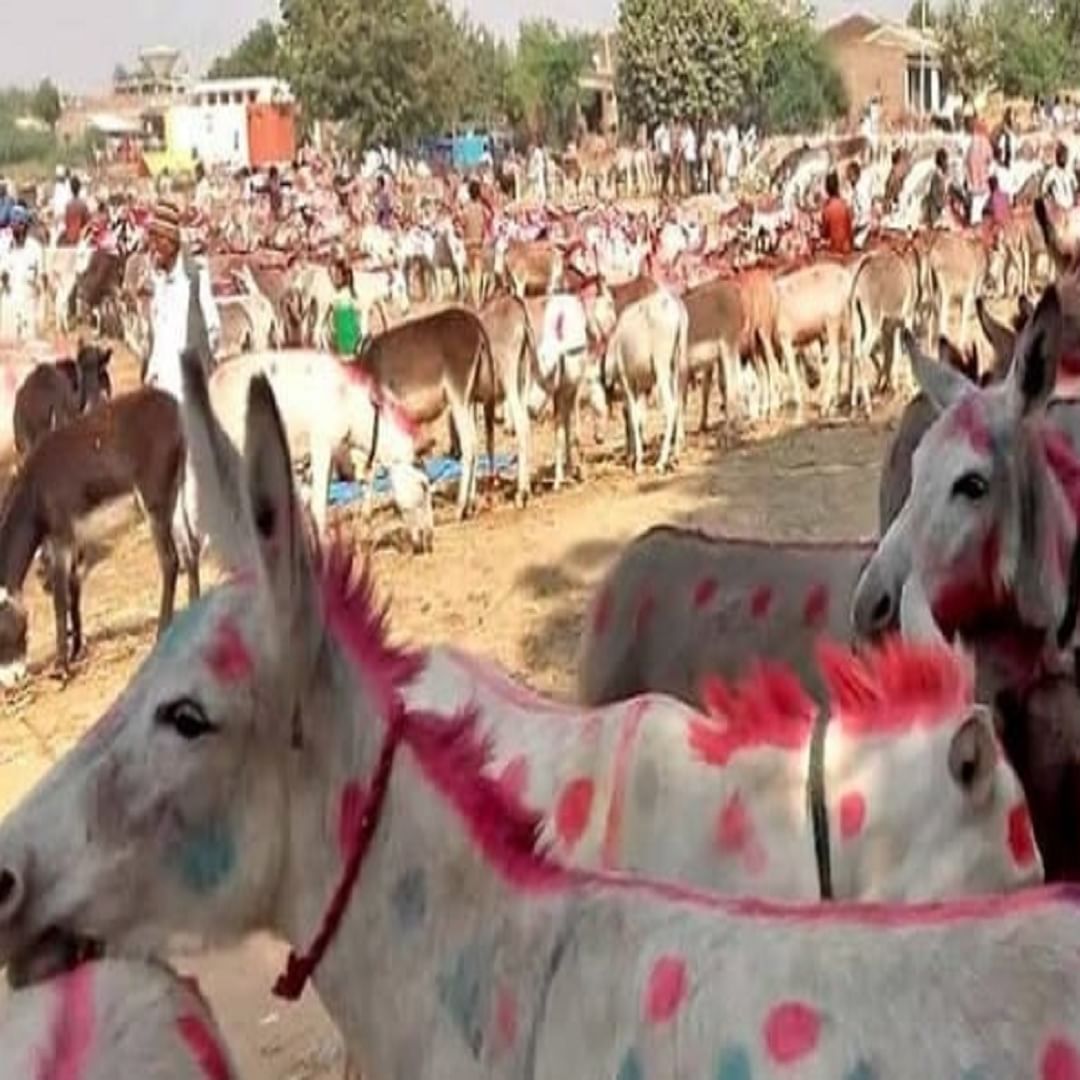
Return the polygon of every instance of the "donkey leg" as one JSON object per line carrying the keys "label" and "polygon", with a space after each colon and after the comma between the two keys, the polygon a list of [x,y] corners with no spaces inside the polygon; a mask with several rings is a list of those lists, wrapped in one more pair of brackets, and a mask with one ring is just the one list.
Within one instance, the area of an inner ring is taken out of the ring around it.
{"label": "donkey leg", "polygon": [[54,612],[55,641],[56,651],[54,661],[54,670],[63,677],[68,677],[70,658],[68,635],[68,626],[70,591],[69,579],[70,565],[68,554],[68,545],[62,541],[50,541],[50,562],[51,584]]}
{"label": "donkey leg", "polygon": [[461,476],[457,504],[457,512],[458,520],[465,520],[471,508],[475,489],[476,467],[476,434],[471,411],[466,403],[451,401],[450,407],[458,435],[461,452]]}
{"label": "donkey leg", "polygon": [[69,602],[69,615],[71,630],[70,656],[73,661],[81,655],[83,645],[81,611],[81,582],[77,558],[72,557],[68,578]]}
{"label": "donkey leg", "polygon": [[162,587],[157,628],[157,637],[161,635],[172,619],[174,610],[176,586],[179,569],[179,559],[168,515],[156,508],[149,511],[151,529],[162,577]]}
{"label": "donkey leg", "polygon": [[528,456],[530,435],[528,414],[515,388],[507,391],[506,402],[506,416],[512,417],[518,450],[517,485],[516,502],[519,508],[524,508],[530,495],[531,481]]}
{"label": "donkey leg", "polygon": [[657,464],[658,471],[662,473],[667,471],[669,467],[677,420],[677,412],[675,396],[669,383],[662,379],[659,385],[659,393],[665,422],[664,432]]}
{"label": "donkey leg", "polygon": [[797,360],[792,342],[788,338],[784,338],[779,342],[786,377],[794,400],[795,408],[795,423],[801,423],[804,418],[804,401]]}

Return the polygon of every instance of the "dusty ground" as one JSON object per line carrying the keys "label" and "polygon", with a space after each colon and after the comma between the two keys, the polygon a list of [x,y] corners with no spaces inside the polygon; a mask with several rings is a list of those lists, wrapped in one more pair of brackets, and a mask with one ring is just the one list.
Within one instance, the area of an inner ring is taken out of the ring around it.
{"label": "dusty ground", "polygon": [[[375,555],[378,582],[392,600],[395,633],[420,642],[454,641],[493,657],[514,673],[546,692],[568,695],[573,684],[573,663],[583,610],[592,587],[620,547],[643,529],[660,522],[692,523],[738,535],[768,538],[852,538],[872,535],[876,527],[876,484],[888,430],[882,425],[819,427],[765,437],[722,452],[710,440],[694,440],[678,474],[662,479],[650,474],[637,480],[609,456],[590,460],[588,483],[557,495],[545,491],[523,514],[501,501],[464,526],[449,522],[449,506],[442,506],[434,556],[417,560],[383,547]],[[94,522],[93,535],[101,541],[102,557],[92,569],[83,594],[89,647],[70,684],[62,687],[39,670],[25,687],[0,699],[0,811],[1,815],[115,698],[151,647],[158,600],[158,576],[148,531],[125,501]],[[310,990],[297,1007],[276,1002],[268,993],[283,953],[274,943],[259,939],[234,952],[179,964],[198,974],[219,1015],[243,1076],[268,1080],[338,1077],[341,1071],[337,1038]],[[44,666],[53,652],[51,610],[35,579],[29,586],[32,661]]]}

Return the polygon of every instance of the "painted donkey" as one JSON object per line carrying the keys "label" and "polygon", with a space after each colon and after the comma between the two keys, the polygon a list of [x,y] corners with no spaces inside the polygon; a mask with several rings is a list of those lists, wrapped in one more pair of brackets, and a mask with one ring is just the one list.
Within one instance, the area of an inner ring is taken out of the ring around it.
{"label": "painted donkey", "polygon": [[53,979],[16,991],[0,1009],[0,1080],[153,1080],[229,1080],[236,1075],[212,1015],[196,985],[158,964],[105,959],[86,963]]}
{"label": "painted donkey", "polygon": [[248,385],[255,373],[267,376],[280,406],[294,460],[310,455],[312,482],[312,512],[320,534],[326,533],[332,458],[343,447],[361,452],[365,460],[366,488],[365,511],[370,513],[374,467],[382,464],[388,471],[393,497],[416,551],[430,550],[433,542],[433,514],[429,481],[416,463],[422,437],[421,429],[390,392],[380,388],[360,366],[314,350],[256,353],[223,365],[211,376],[210,389],[214,409],[234,442],[242,437]]}
{"label": "painted donkey", "polygon": [[[583,715],[579,707],[551,703],[517,685],[498,669],[450,648],[425,651],[422,669],[402,695],[414,709],[475,710],[478,735],[491,743],[493,776],[504,790],[544,817],[543,839],[557,859],[579,867],[627,870],[725,893],[779,898],[926,899],[1013,887],[1038,875],[1019,784],[995,748],[989,714],[972,708],[972,673],[968,664],[947,650],[927,652],[893,642],[861,661],[834,644],[817,647],[827,706],[821,710],[789,672],[778,665],[757,665],[736,685],[713,676],[704,681],[705,708],[700,714],[664,696],[644,696]],[[943,692],[937,708],[926,710],[925,694],[930,685]],[[821,751],[820,771],[814,772],[815,744]],[[987,778],[971,783],[975,771]]]}
{"label": "painted donkey", "polygon": [[[1079,1065],[1080,897],[1064,889],[922,907],[788,907],[757,900],[725,901],[659,884],[563,868],[537,842],[542,823],[488,778],[491,757],[473,708],[437,715],[408,705],[401,693],[413,673],[411,654],[386,646],[380,614],[357,602],[348,577],[311,562],[295,500],[284,433],[265,379],[252,382],[243,463],[214,424],[196,364],[185,366],[188,431],[212,540],[235,577],[175,623],[114,709],[0,827],[0,961],[33,962],[39,944],[65,936],[96,940],[117,951],[161,949],[174,932],[222,941],[266,925],[309,950],[292,955],[276,990],[291,999],[312,979],[365,1076],[426,1078],[616,1076],[854,1075],[953,1075],[979,1068],[1012,1077]],[[924,683],[925,710],[956,709],[955,683]],[[970,763],[958,771],[988,797],[1007,776]]]}
{"label": "painted donkey", "polygon": [[825,702],[825,688],[814,660],[814,643],[821,637],[850,640],[850,604],[859,575],[873,551],[873,543],[769,543],[716,536],[672,526],[655,526],[627,545],[599,586],[586,617],[578,663],[579,700],[591,707],[651,692],[669,694],[695,707],[703,705],[702,680],[709,675],[733,680],[745,674],[757,657],[787,666],[818,701]]}
{"label": "painted donkey", "polygon": [[979,389],[945,365],[928,362],[908,340],[918,384],[942,412],[915,449],[910,494],[862,574],[853,603],[855,631],[870,637],[895,619],[904,582],[912,576],[921,583],[937,623],[948,637],[959,631],[989,661],[1001,686],[1021,686],[1046,664],[1057,664],[1061,649],[1072,639],[1076,618],[1074,553],[1080,497],[1080,462],[1066,439],[1046,422],[1047,403],[1054,387],[1061,337],[1061,312],[1055,289],[1049,288],[1018,337],[1012,367],[1003,382]]}

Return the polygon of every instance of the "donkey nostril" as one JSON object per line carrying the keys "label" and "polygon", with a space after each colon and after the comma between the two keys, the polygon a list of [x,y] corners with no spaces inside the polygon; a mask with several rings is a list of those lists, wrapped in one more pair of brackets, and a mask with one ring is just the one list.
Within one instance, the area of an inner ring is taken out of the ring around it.
{"label": "donkey nostril", "polygon": [[872,617],[875,627],[882,627],[887,625],[891,621],[892,613],[892,603],[890,595],[886,593],[881,596],[872,611]]}
{"label": "donkey nostril", "polygon": [[8,869],[2,869],[0,872],[0,909],[5,908],[16,898],[18,890],[18,879],[14,873]]}

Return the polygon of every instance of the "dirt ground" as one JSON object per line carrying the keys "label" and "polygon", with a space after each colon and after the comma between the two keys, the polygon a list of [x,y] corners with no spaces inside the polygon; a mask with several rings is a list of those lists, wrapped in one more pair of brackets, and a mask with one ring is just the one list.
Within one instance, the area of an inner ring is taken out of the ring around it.
{"label": "dirt ground", "polygon": [[[425,643],[452,641],[491,657],[534,687],[555,695],[569,695],[582,616],[591,589],[619,549],[636,534],[659,522],[678,522],[748,537],[835,539],[872,536],[876,527],[876,483],[890,424],[884,420],[868,426],[820,426],[756,437],[730,449],[717,447],[715,437],[694,438],[678,472],[662,479],[651,472],[637,479],[612,456],[588,447],[587,482],[556,495],[545,489],[523,513],[514,510],[507,491],[470,523],[453,523],[449,502],[440,505],[435,554],[418,560],[383,545],[374,554],[378,585],[393,601],[393,628],[402,638]],[[125,499],[98,518],[90,529],[96,556],[83,593],[88,650],[66,687],[50,679],[46,666],[53,654],[51,609],[33,574],[30,585],[32,679],[0,700],[0,814],[4,813],[104,710],[123,688],[152,645],[160,582],[148,530]],[[275,942],[256,938],[234,952],[177,961],[183,970],[197,974],[215,1007],[243,1076],[267,1080],[305,1080],[342,1075],[339,1043],[312,990],[294,1007],[274,1000],[269,992],[284,952]],[[549,442],[541,440],[541,463],[549,461]],[[131,383],[131,370],[122,367],[120,384]]]}

